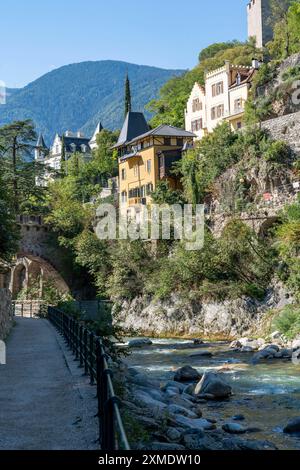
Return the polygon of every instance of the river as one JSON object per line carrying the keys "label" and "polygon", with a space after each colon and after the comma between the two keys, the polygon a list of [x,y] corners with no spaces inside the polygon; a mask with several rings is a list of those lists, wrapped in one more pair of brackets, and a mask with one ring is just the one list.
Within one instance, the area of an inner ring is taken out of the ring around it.
{"label": "river", "polygon": [[[221,371],[226,374],[227,381],[232,385],[234,395],[228,400],[217,402],[208,402],[201,404],[204,418],[216,418],[219,426],[231,420],[234,415],[241,414],[245,416],[245,425],[261,429],[248,435],[248,438],[269,440],[275,444],[281,449],[300,449],[300,436],[283,434],[282,429],[291,417],[300,417],[300,365],[295,365],[290,361],[274,360],[256,365],[251,364],[252,353],[243,353],[230,350],[228,343],[221,342],[209,343],[196,347],[191,341],[174,339],[152,339],[154,345],[141,349],[134,349],[126,359],[127,365],[147,373],[152,377],[162,381],[173,380],[174,371],[185,365],[190,365],[195,368],[201,373],[208,370]],[[188,357],[193,353],[199,350],[211,351],[213,357]]]}

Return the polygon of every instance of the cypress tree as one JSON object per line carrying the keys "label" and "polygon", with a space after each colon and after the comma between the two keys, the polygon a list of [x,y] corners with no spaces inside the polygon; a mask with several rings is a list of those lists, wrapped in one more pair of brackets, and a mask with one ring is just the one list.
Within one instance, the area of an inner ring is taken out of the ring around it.
{"label": "cypress tree", "polygon": [[131,98],[130,81],[127,73],[126,77],[125,86],[125,118],[127,115],[127,113],[131,111]]}

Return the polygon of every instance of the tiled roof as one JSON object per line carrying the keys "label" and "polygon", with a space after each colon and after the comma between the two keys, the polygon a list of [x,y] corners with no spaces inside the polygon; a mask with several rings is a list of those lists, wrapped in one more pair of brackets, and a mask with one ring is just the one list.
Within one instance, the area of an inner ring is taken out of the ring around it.
{"label": "tiled roof", "polygon": [[121,146],[129,142],[137,136],[146,132],[150,129],[143,114],[139,112],[129,112],[127,115],[124,123],[117,143],[114,147],[116,148]]}
{"label": "tiled roof", "polygon": [[161,125],[156,128],[145,133],[137,136],[132,140],[127,143],[131,144],[137,141],[145,138],[149,136],[153,136],[174,137],[196,137],[196,135],[190,132],[173,126],[165,125]]}

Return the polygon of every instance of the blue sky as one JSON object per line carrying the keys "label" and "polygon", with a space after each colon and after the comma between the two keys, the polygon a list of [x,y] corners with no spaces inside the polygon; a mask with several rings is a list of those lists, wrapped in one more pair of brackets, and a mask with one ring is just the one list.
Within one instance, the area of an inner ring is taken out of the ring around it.
{"label": "blue sky", "polygon": [[0,78],[9,87],[18,87],[26,84],[53,69],[66,64],[88,60],[112,59],[167,68],[191,68],[196,64],[199,51],[211,43],[232,39],[246,39],[247,31],[246,10],[247,0],[68,0],[14,0],[0,4],[0,43],[1,47]]}

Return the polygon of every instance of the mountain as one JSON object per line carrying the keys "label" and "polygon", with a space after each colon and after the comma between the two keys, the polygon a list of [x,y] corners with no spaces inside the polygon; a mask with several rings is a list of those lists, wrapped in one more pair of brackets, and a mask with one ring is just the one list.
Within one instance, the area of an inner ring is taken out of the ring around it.
{"label": "mountain", "polygon": [[6,105],[0,106],[0,125],[16,120],[32,119],[36,125],[38,132],[43,132],[48,145],[53,138],[56,132],[60,133],[69,130],[80,130],[91,136],[99,120],[106,128],[117,129],[121,127],[124,117],[124,85],[126,73],[128,73],[131,83],[132,107],[134,111],[145,111],[144,107],[151,99],[156,98],[162,85],[172,77],[183,74],[183,70],[169,70],[117,61],[108,61],[84,62],[61,67],[48,73],[21,89],[10,90]]}

